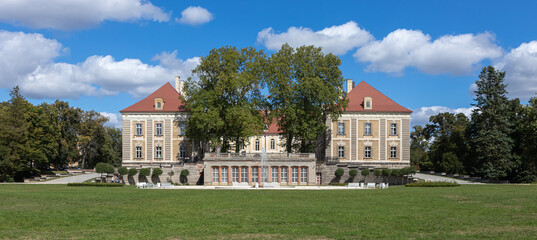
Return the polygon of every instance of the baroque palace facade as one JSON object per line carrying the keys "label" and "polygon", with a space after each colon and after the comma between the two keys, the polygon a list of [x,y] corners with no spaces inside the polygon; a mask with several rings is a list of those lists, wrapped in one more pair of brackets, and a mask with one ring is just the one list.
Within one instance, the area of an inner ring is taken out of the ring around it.
{"label": "baroque palace facade", "polygon": [[241,147],[241,153],[206,153],[203,161],[193,161],[197,156],[197,149],[185,135],[186,121],[189,115],[179,97],[183,82],[176,76],[175,87],[167,83],[144,99],[121,111],[123,123],[123,166],[140,168],[145,167],[161,167],[165,172],[187,169],[191,172],[188,182],[209,185],[229,185],[235,182],[246,182],[251,185],[255,183],[276,182],[282,185],[305,185],[326,184],[333,179],[335,169],[340,167],[348,169],[367,168],[401,168],[410,165],[410,110],[401,106],[363,81],[355,87],[351,79],[347,80],[347,97],[349,101],[348,107],[337,121],[327,120],[329,137],[324,156],[313,153],[285,153],[282,139],[279,134],[277,124],[269,124],[261,136],[251,137],[248,144]]}

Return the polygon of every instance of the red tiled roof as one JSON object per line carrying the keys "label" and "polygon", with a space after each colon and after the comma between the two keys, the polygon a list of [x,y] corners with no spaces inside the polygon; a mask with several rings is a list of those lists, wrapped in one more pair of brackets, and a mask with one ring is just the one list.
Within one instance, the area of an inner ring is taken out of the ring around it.
{"label": "red tiled roof", "polygon": [[[350,112],[396,112],[411,113],[412,111],[400,105],[377,90],[367,83],[362,81],[347,94],[349,101],[348,105],[345,111]],[[372,97],[372,109],[368,110],[364,109],[364,97]]]}
{"label": "red tiled roof", "polygon": [[[176,90],[170,83],[167,83],[161,87],[150,95],[142,100],[120,111],[121,113],[128,112],[172,112],[185,111],[184,104],[179,98],[180,94]],[[155,106],[154,106],[156,98],[162,98],[164,103],[163,110],[155,110]]]}

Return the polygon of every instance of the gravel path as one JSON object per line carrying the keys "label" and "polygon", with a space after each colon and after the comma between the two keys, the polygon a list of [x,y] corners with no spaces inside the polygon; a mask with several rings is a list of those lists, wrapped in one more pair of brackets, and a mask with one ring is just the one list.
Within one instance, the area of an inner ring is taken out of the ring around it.
{"label": "gravel path", "polygon": [[481,184],[483,183],[463,180],[451,178],[435,175],[426,174],[420,173],[415,173],[417,174],[413,174],[413,176],[421,179],[435,181],[447,181],[452,182],[454,181],[459,184]]}
{"label": "gravel path", "polygon": [[43,182],[38,182],[38,184],[59,184],[76,183],[80,183],[93,178],[99,177],[101,175],[98,173],[87,173],[89,174],[84,174],[73,176],[65,177],[51,180]]}

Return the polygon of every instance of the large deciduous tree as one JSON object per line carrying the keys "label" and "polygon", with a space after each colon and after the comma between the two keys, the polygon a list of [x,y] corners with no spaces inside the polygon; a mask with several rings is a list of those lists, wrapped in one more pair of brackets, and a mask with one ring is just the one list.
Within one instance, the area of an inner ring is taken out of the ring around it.
{"label": "large deciduous tree", "polygon": [[311,46],[304,46],[294,49],[285,43],[281,49],[270,57],[265,69],[265,76],[270,94],[271,118],[277,121],[282,135],[285,140],[286,151],[313,152],[318,147],[324,152],[327,137],[326,132],[327,128],[326,123],[327,119],[337,120],[344,110],[348,102],[345,97],[345,93],[342,88],[345,81],[339,68],[341,61],[337,56],[330,54],[324,54],[321,49]]}
{"label": "large deciduous tree", "polygon": [[186,135],[193,140],[211,144],[215,147],[221,147],[224,152],[230,150],[230,141],[235,143],[235,152],[239,152],[240,146],[250,137],[260,134],[264,127],[265,121],[261,111],[265,108],[266,99],[261,93],[263,82],[262,68],[265,61],[265,54],[253,48],[245,48],[227,47],[213,49],[208,56],[202,57],[200,63],[192,72],[195,77],[187,79],[184,89],[187,96],[181,96],[185,102],[185,108],[192,114],[187,121]]}

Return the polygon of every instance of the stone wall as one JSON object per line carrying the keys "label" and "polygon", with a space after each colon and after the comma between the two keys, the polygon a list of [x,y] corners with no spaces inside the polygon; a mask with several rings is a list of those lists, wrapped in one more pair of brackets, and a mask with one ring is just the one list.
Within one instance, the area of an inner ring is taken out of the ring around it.
{"label": "stone wall", "polygon": [[[388,183],[391,185],[400,185],[411,182],[411,180],[403,177],[397,177],[391,176],[387,177],[379,176],[380,177],[375,176],[371,168],[370,173],[365,179],[361,174],[361,169],[355,167],[341,166],[334,164],[330,165],[324,164],[319,167],[321,175],[321,185],[327,185],[331,183],[331,182],[338,183],[354,182],[356,183],[360,182],[381,183],[381,182]],[[335,172],[338,168],[342,168],[344,171],[344,175],[340,179],[336,179]],[[358,171],[358,175],[352,179],[350,179],[349,172],[352,168]]]}
{"label": "stone wall", "polygon": [[[144,179],[139,177],[139,173],[130,178],[128,176],[124,176],[125,183],[129,185],[134,185],[139,182],[143,181],[151,183],[164,182],[183,183],[183,184],[187,183],[189,185],[196,185],[200,181],[201,173],[203,169],[203,164],[188,163],[181,166],[164,167],[162,168],[163,172],[157,179],[153,177],[149,176]],[[191,173],[181,182],[180,175],[181,171],[186,169]],[[174,174],[171,178],[169,175],[170,170],[174,172]],[[149,168],[159,168],[157,167],[146,167]],[[137,167],[138,171],[142,168]],[[203,184],[203,181],[200,183]]]}

